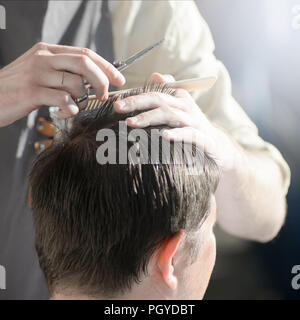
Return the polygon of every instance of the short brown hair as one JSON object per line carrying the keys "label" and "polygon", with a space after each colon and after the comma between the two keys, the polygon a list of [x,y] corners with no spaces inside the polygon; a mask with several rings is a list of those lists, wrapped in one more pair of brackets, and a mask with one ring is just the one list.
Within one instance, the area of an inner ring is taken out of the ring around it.
{"label": "short brown hair", "polygon": [[[187,163],[175,164],[175,154],[183,151],[174,145],[171,151],[172,155],[170,163],[142,164],[134,164],[129,161],[125,164],[99,164],[96,160],[96,151],[100,144],[95,138],[99,129],[110,128],[116,133],[119,141],[120,135],[118,123],[129,115],[118,114],[112,109],[114,100],[142,92],[157,91],[168,94],[173,94],[171,90],[164,86],[151,85],[136,91],[129,91],[122,95],[111,98],[96,112],[81,112],[74,121],[72,129],[63,133],[62,138],[38,156],[30,172],[30,181],[37,253],[50,290],[65,286],[71,285],[86,294],[112,296],[125,292],[141,280],[141,276],[146,274],[148,261],[155,250],[163,241],[182,229],[188,234],[198,229],[203,218],[209,210],[211,194],[215,192],[219,178],[219,170],[213,158],[205,152],[198,150],[200,156],[196,165],[197,175],[191,175]],[[150,138],[151,128],[146,128]],[[116,151],[120,151],[117,144]],[[129,147],[133,144],[128,142]]]}

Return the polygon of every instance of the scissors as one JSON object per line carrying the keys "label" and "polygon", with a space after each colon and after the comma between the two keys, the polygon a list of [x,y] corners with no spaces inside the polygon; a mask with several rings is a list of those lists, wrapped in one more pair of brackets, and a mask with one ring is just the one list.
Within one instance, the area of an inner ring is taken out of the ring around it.
{"label": "scissors", "polygon": [[[120,71],[122,71],[126,69],[132,64],[138,60],[139,60],[156,47],[160,45],[165,40],[163,37],[163,39],[144,49],[138,52],[132,56],[127,59],[123,61],[115,61],[112,63],[114,67],[115,67]],[[86,81],[88,80],[84,79],[84,84],[86,89],[90,89],[91,87],[91,85]]]}
{"label": "scissors", "polygon": [[148,47],[142,50],[130,57],[124,61],[114,61],[113,64],[119,71],[125,70],[127,68],[132,64],[143,57],[152,50],[161,44],[165,40],[163,37],[163,39]]}
{"label": "scissors", "polygon": [[[195,78],[182,80],[169,83],[165,83],[170,87],[176,89],[180,88],[189,91],[189,92],[197,90],[207,90],[211,88],[215,83],[217,79],[216,77],[208,77],[204,78]],[[150,46],[138,52],[124,61],[116,61],[112,64],[120,71],[124,70],[130,66],[135,62],[143,57],[152,50],[163,43],[165,39],[163,39]],[[88,95],[88,104],[85,110],[91,110],[101,105],[101,101],[98,100],[95,95]],[[109,96],[120,93],[127,90],[121,90],[119,91],[113,91],[109,92]],[[89,83],[87,88],[90,88]]]}

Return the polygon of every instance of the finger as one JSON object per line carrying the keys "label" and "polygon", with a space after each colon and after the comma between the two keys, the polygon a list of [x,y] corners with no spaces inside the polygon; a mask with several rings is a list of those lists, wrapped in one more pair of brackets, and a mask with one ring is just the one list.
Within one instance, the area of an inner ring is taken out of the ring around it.
{"label": "finger", "polygon": [[60,108],[57,113],[61,119],[65,119],[74,117],[78,112],[78,106],[77,109],[76,109],[72,107],[70,108]]}
{"label": "finger", "polygon": [[[60,72],[62,77],[62,89],[70,93],[73,99],[82,97],[86,95],[87,91],[84,84],[83,78],[80,76],[66,72]],[[88,99],[84,100],[84,101],[77,103],[77,104],[80,110],[86,107],[88,103]]]}
{"label": "finger", "polygon": [[181,128],[167,129],[163,131],[163,135],[166,139],[174,141],[183,141],[187,143],[192,143],[196,144],[198,139],[200,136],[199,130],[189,127],[185,127]]}
{"label": "finger", "polygon": [[100,100],[107,100],[108,94],[109,80],[100,68],[98,68],[92,60],[86,56],[79,55],[73,54],[58,54],[47,57],[47,58],[52,68],[59,70],[66,70],[70,72],[78,74],[86,78],[89,83],[91,84],[94,89],[97,96]]}
{"label": "finger", "polygon": [[87,48],[81,48],[69,46],[60,45],[56,45],[48,44],[48,50],[55,54],[74,54],[83,55],[89,57],[104,73],[112,84],[116,86],[120,86],[124,85],[126,81],[124,77],[118,69],[113,66],[113,65],[93,51]]}
{"label": "finger", "polygon": [[174,82],[175,80],[175,79],[172,75],[168,74],[165,74],[163,75],[159,73],[154,73],[150,76],[149,81],[149,82],[162,83]]}
{"label": "finger", "polygon": [[[42,86],[47,87],[59,89],[68,92],[74,98],[78,98],[83,96],[87,93],[81,76],[64,71],[57,71],[47,70],[40,75],[38,80],[38,84]],[[77,105],[81,108],[86,107],[87,103],[87,99]]]}
{"label": "finger", "polygon": [[61,117],[66,118],[70,117],[74,117],[79,111],[78,107],[72,98],[69,93],[60,90],[49,88],[39,87],[41,88],[38,88],[36,93],[34,97],[34,103],[38,106],[44,105],[51,106],[56,106],[60,107],[59,113]]}
{"label": "finger", "polygon": [[138,95],[125,98],[126,99],[119,100],[114,103],[114,108],[116,112],[121,113],[126,113],[134,111],[143,110],[147,110],[160,107],[169,106],[180,109],[182,108],[183,102],[176,98],[172,96],[165,94],[154,92],[147,93]]}
{"label": "finger", "polygon": [[[183,147],[185,158],[188,164],[194,167],[194,165],[201,165],[201,160],[199,163],[199,159],[203,157],[203,153],[198,151],[201,150],[213,156],[213,150],[211,144],[211,138],[200,131],[191,127],[182,127],[184,128],[179,128],[163,130],[162,137],[166,139],[175,143],[180,143]],[[214,159],[218,165],[221,165],[221,160],[220,162],[215,156]],[[196,149],[190,149],[188,146],[193,145],[197,147]]]}
{"label": "finger", "polygon": [[176,89],[174,95],[175,97],[185,99],[193,99],[189,92],[183,89]]}
{"label": "finger", "polygon": [[136,116],[127,118],[126,121],[129,126],[136,128],[141,128],[149,126],[167,125],[171,127],[180,127],[184,126],[189,125],[188,120],[183,112],[179,110],[173,111],[171,113],[170,109],[167,109],[158,108],[156,109],[141,113]]}
{"label": "finger", "polygon": [[207,152],[211,152],[214,144],[211,138],[200,131],[194,128],[190,127],[182,127],[184,128],[180,128],[168,129],[164,130],[162,134],[163,137],[168,140],[181,142],[186,143],[193,144],[197,146],[203,150]]}
{"label": "finger", "polygon": [[166,122],[167,121],[165,113],[160,109],[157,109],[142,113],[134,117],[127,118],[126,121],[127,125],[134,128],[140,128],[147,127],[151,125],[154,126],[162,124]]}

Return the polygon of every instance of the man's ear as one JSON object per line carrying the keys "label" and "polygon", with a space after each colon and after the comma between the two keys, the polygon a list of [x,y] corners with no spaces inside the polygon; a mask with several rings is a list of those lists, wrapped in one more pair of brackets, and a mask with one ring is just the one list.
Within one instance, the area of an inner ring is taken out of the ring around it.
{"label": "man's ear", "polygon": [[176,291],[177,285],[177,278],[174,273],[174,256],[178,249],[179,245],[183,238],[184,231],[180,230],[170,238],[166,240],[159,252],[157,262],[159,271],[162,278],[165,284],[171,289]]}

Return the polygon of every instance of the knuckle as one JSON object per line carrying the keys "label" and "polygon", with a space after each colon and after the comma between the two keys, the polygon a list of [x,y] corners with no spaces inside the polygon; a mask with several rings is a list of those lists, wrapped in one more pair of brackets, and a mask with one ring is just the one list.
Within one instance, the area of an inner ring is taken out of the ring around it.
{"label": "knuckle", "polygon": [[81,50],[81,55],[87,56],[90,57],[92,52],[93,51],[88,48],[81,48],[80,52]]}
{"label": "knuckle", "polygon": [[39,42],[34,45],[35,51],[46,50],[47,50],[48,46],[46,43],[42,42]]}
{"label": "knuckle", "polygon": [[89,62],[89,58],[85,55],[80,55],[79,58],[79,64],[83,67],[85,68],[88,64]]}
{"label": "knuckle", "polygon": [[[36,50],[33,55],[29,58],[29,65],[28,63],[29,68],[33,68],[40,64],[44,63],[45,51],[41,50]],[[33,70],[30,71],[33,72]]]}
{"label": "knuckle", "polygon": [[61,93],[58,98],[58,101],[61,106],[64,106],[68,104],[70,97],[71,96],[67,93]]}
{"label": "knuckle", "polygon": [[36,58],[37,57],[38,58],[44,55],[45,54],[44,50],[39,50],[35,51],[36,52],[32,55]]}

